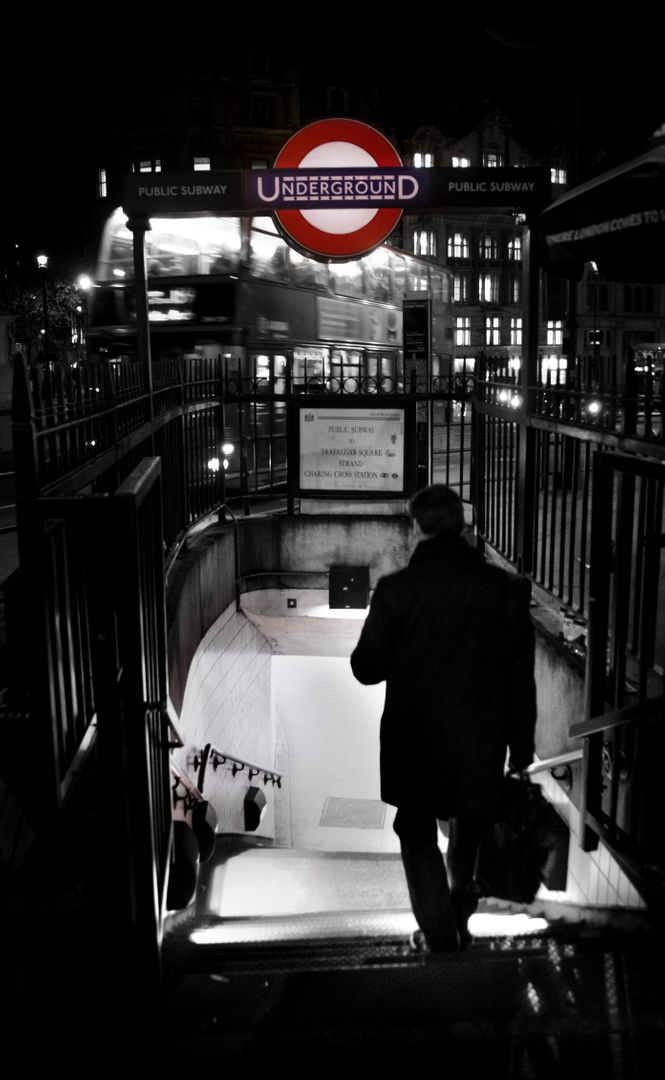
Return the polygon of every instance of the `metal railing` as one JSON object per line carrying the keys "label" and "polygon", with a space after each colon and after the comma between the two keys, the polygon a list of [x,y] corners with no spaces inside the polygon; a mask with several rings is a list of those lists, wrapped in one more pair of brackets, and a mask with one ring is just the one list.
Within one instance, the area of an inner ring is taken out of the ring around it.
{"label": "metal railing", "polygon": [[[605,384],[599,385],[593,361],[581,359],[563,384],[555,383],[549,375],[529,392],[531,411],[526,412],[515,376],[505,360],[484,357],[479,364],[474,407],[474,491],[479,535],[560,603],[569,617],[578,616],[583,628],[587,718],[595,717],[584,743],[582,808],[589,851],[600,840],[614,853],[637,887],[664,898],[665,882],[662,854],[654,854],[648,816],[637,807],[652,800],[660,782],[650,760],[658,742],[655,735],[644,736],[645,717],[654,713],[652,702],[662,693],[665,634],[662,615],[665,592],[660,583],[665,530],[665,444],[662,437],[662,399],[647,381],[638,389],[630,374],[619,377],[616,362],[605,368]],[[615,740],[628,747],[631,764],[617,788]],[[621,735],[608,735],[615,726],[609,717],[637,698],[639,709],[622,713]],[[584,735],[577,724],[569,734]]]}
{"label": "metal railing", "polygon": [[197,772],[197,787],[199,792],[203,792],[207,768],[210,767],[216,772],[218,768],[226,766],[234,779],[237,775],[247,770],[246,778],[250,784],[254,778],[262,776],[263,785],[271,784],[280,788],[283,774],[271,768],[257,765],[235,755],[219,750],[208,742],[203,749],[195,754],[192,760],[193,767]]}

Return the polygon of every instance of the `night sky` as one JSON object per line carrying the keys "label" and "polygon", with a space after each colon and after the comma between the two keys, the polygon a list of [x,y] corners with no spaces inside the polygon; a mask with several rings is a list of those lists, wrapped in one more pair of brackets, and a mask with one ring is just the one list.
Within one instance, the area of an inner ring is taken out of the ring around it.
{"label": "night sky", "polygon": [[203,39],[214,48],[219,72],[224,72],[239,41],[264,42],[284,60],[296,65],[306,78],[356,86],[358,93],[380,103],[377,119],[403,138],[425,123],[438,127],[447,135],[461,134],[494,108],[502,108],[511,119],[516,138],[537,153],[569,141],[575,125],[583,148],[582,175],[600,172],[641,151],[655,128],[665,121],[663,61],[657,54],[661,34],[651,7],[639,1],[619,10],[602,4],[563,0],[558,4],[503,7],[485,4],[438,6],[437,23],[428,22],[423,10],[408,6],[397,24],[373,8],[369,16],[357,5],[279,7],[269,16],[258,10],[245,23],[237,13],[229,23],[228,6],[202,12],[195,25],[179,25],[161,9],[159,29],[147,22],[116,21],[107,25],[81,13],[52,14],[31,8],[22,27],[18,16],[1,64],[4,138],[3,167],[0,171],[0,224],[4,244],[14,239],[26,245],[47,246],[76,231],[90,181],[79,165],[89,153],[91,137],[112,116],[118,87],[132,86],[140,97],[142,81],[156,81],[179,68],[185,54],[195,61]]}

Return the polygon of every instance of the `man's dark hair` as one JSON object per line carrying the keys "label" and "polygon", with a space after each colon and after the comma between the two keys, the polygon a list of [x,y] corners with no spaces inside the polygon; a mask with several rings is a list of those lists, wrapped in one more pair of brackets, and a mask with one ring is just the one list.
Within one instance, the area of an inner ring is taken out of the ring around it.
{"label": "man's dark hair", "polygon": [[433,484],[418,491],[409,502],[408,508],[411,519],[416,522],[425,535],[443,534],[450,536],[460,536],[465,528],[464,508],[460,496],[451,488],[442,484]]}

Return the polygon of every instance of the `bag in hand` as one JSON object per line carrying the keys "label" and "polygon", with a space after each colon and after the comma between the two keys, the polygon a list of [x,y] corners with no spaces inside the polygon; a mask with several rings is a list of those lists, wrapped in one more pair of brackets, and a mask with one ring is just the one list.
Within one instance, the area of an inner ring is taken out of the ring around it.
{"label": "bag in hand", "polygon": [[541,884],[551,888],[565,888],[565,878],[567,866],[568,830],[554,808],[545,798],[539,785],[522,776],[509,775],[504,778],[502,808],[499,816],[480,845],[476,867],[475,889],[478,895],[524,903],[532,903]]}

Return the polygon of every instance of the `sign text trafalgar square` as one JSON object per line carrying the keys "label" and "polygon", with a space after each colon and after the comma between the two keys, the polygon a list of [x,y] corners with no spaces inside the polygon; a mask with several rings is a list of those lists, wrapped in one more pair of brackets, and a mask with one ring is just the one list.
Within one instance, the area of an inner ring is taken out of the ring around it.
{"label": "sign text trafalgar square", "polygon": [[439,210],[446,207],[515,207],[525,211],[542,209],[550,200],[550,178],[548,169],[531,167],[469,168],[436,167],[423,169],[404,167],[395,148],[379,131],[366,124],[346,119],[332,119],[312,123],[294,134],[278,154],[274,168],[262,170],[234,170],[189,174],[164,174],[127,177],[123,207],[126,213],[152,216],[194,213],[242,214],[271,214],[291,244],[318,258],[347,259],[362,256],[377,247],[391,234],[404,210]]}

